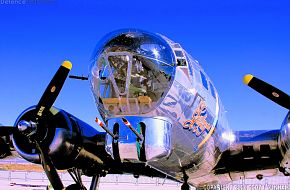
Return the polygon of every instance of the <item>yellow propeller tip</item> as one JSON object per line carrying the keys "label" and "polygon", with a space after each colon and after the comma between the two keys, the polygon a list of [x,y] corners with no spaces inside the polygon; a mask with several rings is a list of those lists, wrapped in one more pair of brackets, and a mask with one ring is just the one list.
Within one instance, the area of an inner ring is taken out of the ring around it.
{"label": "yellow propeller tip", "polygon": [[62,64],[62,66],[70,70],[72,69],[72,63],[69,61],[64,61]]}
{"label": "yellow propeller tip", "polygon": [[244,76],[243,80],[244,84],[248,85],[253,78],[254,76],[250,74],[248,74]]}

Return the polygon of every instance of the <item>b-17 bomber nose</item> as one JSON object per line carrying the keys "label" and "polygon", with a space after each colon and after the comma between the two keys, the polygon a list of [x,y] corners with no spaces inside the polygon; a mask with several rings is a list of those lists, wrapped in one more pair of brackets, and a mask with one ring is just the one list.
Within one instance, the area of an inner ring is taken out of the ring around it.
{"label": "b-17 bomber nose", "polygon": [[112,33],[105,37],[97,47],[95,52],[91,70],[91,80],[93,92],[99,109],[102,114],[107,116],[126,115],[135,115],[144,114],[150,112],[166,94],[170,87],[171,81],[174,77],[176,62],[172,48],[164,36],[160,35],[138,30],[121,30]]}

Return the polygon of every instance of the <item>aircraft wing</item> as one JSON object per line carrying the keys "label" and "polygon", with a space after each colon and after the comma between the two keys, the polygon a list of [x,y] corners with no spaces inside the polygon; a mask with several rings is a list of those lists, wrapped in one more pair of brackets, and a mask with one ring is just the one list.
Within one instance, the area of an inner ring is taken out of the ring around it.
{"label": "aircraft wing", "polygon": [[231,144],[229,149],[223,153],[219,161],[214,170],[215,174],[220,174],[229,173],[233,175],[239,173],[239,176],[245,176],[250,173],[256,173],[254,174],[262,173],[267,177],[267,171],[271,173],[271,175],[276,175],[277,170],[280,166],[280,162],[282,159],[281,153],[279,148],[278,137],[279,139],[280,130],[253,130],[251,131],[239,131],[235,132],[236,140],[233,144]]}

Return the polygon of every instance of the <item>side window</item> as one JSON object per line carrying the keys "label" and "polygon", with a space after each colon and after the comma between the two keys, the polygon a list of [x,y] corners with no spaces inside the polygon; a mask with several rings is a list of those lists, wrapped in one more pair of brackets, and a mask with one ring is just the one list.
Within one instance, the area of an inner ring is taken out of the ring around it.
{"label": "side window", "polygon": [[202,81],[203,86],[208,90],[208,84],[205,76],[200,70],[200,74]]}
{"label": "side window", "polygon": [[174,51],[177,59],[177,66],[186,66],[187,64],[184,54],[181,50],[176,50]]}
{"label": "side window", "polygon": [[178,50],[176,50],[175,53],[176,57],[182,57],[180,58],[184,57],[183,52]]}
{"label": "side window", "polygon": [[211,82],[209,81],[210,90],[213,97],[216,98],[215,90]]}

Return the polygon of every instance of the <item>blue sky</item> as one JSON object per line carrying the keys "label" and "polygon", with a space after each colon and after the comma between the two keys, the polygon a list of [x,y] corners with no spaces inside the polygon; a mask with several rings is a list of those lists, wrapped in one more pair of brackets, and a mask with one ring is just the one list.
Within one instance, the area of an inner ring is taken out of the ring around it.
{"label": "blue sky", "polygon": [[[120,28],[137,28],[160,33],[179,43],[194,57],[199,61],[216,86],[227,111],[230,125],[234,130],[271,129],[279,128],[286,114],[287,110],[276,105],[242,84],[242,78],[244,74],[251,73],[271,83],[289,94],[290,90],[289,80],[290,62],[290,2],[277,0],[253,0],[233,1],[227,0],[219,1],[199,0],[159,1],[155,0],[137,1],[130,0],[114,1],[110,0],[102,1],[96,1],[76,0],[72,2],[56,0],[38,0],[37,4],[31,2],[23,5],[7,4],[0,3],[0,86],[1,90],[0,103],[0,122],[7,125],[12,125],[19,114],[26,108],[37,103],[46,86],[62,61],[66,59],[70,60],[73,64],[72,74],[88,74],[91,54],[97,42],[107,33]],[[69,112],[90,124],[94,125],[94,117],[98,115],[88,82],[68,80],[54,105]]]}

